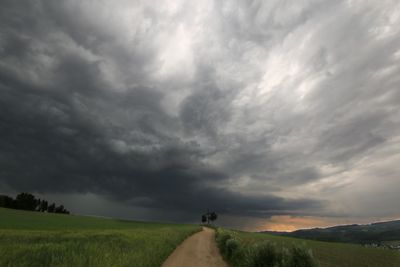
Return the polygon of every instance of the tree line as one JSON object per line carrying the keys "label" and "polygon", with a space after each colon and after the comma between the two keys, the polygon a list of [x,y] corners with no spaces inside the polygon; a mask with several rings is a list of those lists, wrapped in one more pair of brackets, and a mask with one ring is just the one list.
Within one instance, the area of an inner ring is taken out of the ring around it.
{"label": "tree line", "polygon": [[58,213],[69,214],[70,212],[61,205],[58,206],[54,203],[49,204],[47,200],[42,199],[38,199],[33,195],[29,193],[24,192],[17,195],[15,199],[11,197],[4,195],[0,195],[0,207],[15,209],[33,211],[53,213]]}
{"label": "tree line", "polygon": [[204,223],[210,224],[211,221],[211,223],[216,220],[217,220],[218,216],[216,212],[211,212],[207,211],[207,213],[203,214],[201,218],[203,224]]}

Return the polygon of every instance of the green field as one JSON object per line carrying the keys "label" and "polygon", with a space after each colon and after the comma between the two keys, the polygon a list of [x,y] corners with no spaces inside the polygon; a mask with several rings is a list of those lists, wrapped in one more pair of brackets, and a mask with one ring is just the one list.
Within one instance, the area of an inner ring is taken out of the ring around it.
{"label": "green field", "polygon": [[15,210],[0,208],[0,266],[140,266],[159,266],[184,239],[193,233],[202,229],[198,226],[187,225],[148,223],[70,215],[52,214]]}
{"label": "green field", "polygon": [[[142,267],[151,266],[159,266],[184,239],[195,232],[201,230],[200,226],[187,225],[148,223],[81,216],[40,213],[0,208],[0,266],[138,266]],[[264,234],[224,230],[230,233],[239,240],[243,247],[250,247],[254,244],[262,241],[269,240],[277,246],[289,248],[294,244],[311,249],[315,259],[321,267],[347,267],[373,267],[400,266],[400,251],[375,248],[367,248],[357,245],[338,243],[332,243],[298,239]],[[242,266],[239,262],[230,261],[231,267]]]}
{"label": "green field", "polygon": [[[277,236],[266,234],[235,231],[228,231],[241,241],[244,247],[249,247],[253,244],[261,241],[268,240],[281,247],[289,247],[295,244],[311,249],[313,255],[319,266],[324,267],[400,267],[400,252],[398,251],[375,248],[368,248],[358,245],[339,243],[333,243],[307,240]],[[232,267],[239,266],[242,259],[238,258],[236,262],[230,262]]]}

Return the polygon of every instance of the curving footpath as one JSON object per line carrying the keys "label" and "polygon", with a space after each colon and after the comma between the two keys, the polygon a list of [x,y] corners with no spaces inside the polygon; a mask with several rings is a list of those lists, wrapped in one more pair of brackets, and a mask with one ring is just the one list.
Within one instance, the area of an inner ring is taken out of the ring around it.
{"label": "curving footpath", "polygon": [[180,245],[174,251],[163,264],[162,267],[229,267],[222,258],[215,242],[215,231],[212,229],[203,226],[203,231],[197,233],[193,235],[188,238]]}

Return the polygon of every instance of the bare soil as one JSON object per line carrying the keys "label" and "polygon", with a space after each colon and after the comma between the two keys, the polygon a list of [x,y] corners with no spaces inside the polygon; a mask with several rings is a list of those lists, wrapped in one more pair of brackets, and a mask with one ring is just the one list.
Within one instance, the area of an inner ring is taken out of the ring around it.
{"label": "bare soil", "polygon": [[188,238],[180,245],[174,251],[163,264],[162,267],[228,267],[220,254],[217,246],[215,242],[215,231],[212,229],[203,226],[203,231],[197,233],[193,235]]}

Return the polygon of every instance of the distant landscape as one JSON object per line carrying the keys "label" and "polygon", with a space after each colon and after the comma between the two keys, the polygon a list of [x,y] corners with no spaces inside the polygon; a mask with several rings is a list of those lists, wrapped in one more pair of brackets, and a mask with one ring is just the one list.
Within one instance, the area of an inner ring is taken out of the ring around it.
{"label": "distant landscape", "polygon": [[[166,224],[139,222],[71,215],[44,213],[0,208],[0,266],[144,266],[159,267],[181,242],[191,235],[201,230],[200,225]],[[255,260],[270,261],[278,261],[280,256],[290,258],[297,257],[303,259],[310,253],[312,263],[303,266],[314,266],[327,267],[331,266],[356,267],[378,266],[383,267],[395,267],[400,265],[400,252],[392,250],[373,248],[368,248],[358,245],[315,241],[258,233],[244,232],[218,228],[216,237],[216,241],[223,256],[231,267],[248,266],[266,266],[256,264]],[[280,266],[298,266],[296,265],[276,265]]]}
{"label": "distant landscape", "polygon": [[390,249],[400,250],[400,220],[394,220],[396,221],[381,222],[363,225],[354,224],[352,225],[344,225],[325,228],[317,228],[293,231],[294,232],[282,232],[266,231],[263,233],[266,233],[283,236],[292,237],[315,240],[333,242],[355,243],[373,247],[378,247]]}

